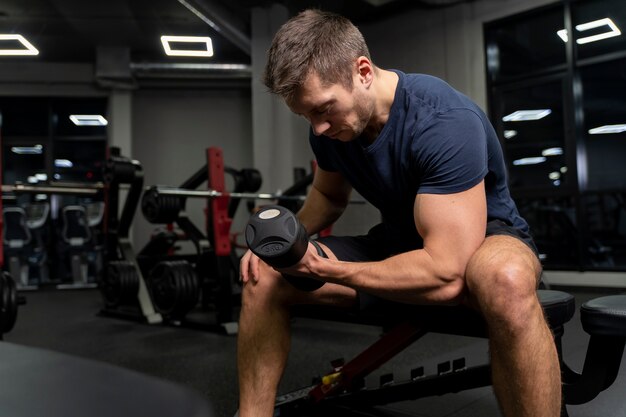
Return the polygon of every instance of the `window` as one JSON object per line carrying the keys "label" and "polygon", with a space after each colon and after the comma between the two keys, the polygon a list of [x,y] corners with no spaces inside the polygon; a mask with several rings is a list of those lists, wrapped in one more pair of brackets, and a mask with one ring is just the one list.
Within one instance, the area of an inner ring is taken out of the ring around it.
{"label": "window", "polygon": [[565,161],[564,128],[562,80],[541,82],[529,86],[499,91],[498,98],[499,110],[495,116],[500,127],[502,142],[508,165],[510,185],[514,188],[549,188],[560,187],[566,184],[569,178],[567,165]]}
{"label": "window", "polygon": [[486,47],[486,58],[489,76],[492,81],[498,81],[513,77],[526,75],[557,66],[564,66],[566,59],[564,43],[556,35],[557,31],[563,27],[563,7],[552,7],[539,14],[520,18],[509,19],[498,24],[489,26],[485,29]]}
{"label": "window", "polygon": [[624,105],[624,99],[626,95],[626,59],[621,59],[608,64],[604,63],[586,66],[580,69],[580,80],[582,87],[583,119],[583,127],[582,132],[584,153],[586,161],[586,175],[584,187],[589,190],[595,191],[617,189],[626,189],[626,111]]}
{"label": "window", "polygon": [[[529,223],[540,252],[545,255],[544,264],[546,269],[626,271],[626,112],[623,105],[626,94],[626,38],[622,31],[626,29],[626,3],[620,0],[572,0],[485,24],[485,48],[489,94],[490,114],[501,140],[508,166],[511,190],[521,213]],[[572,21],[572,34],[566,30],[566,21]]]}

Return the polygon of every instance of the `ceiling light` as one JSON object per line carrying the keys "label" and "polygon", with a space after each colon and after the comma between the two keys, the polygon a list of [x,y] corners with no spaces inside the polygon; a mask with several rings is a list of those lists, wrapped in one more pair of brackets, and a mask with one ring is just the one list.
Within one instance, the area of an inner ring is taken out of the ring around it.
{"label": "ceiling light", "polygon": [[537,110],[519,110],[512,113],[503,117],[502,120],[506,122],[525,121],[538,120],[547,116],[552,113],[550,109],[539,109]]}
{"label": "ceiling light", "polygon": [[55,167],[62,168],[71,168],[73,167],[73,163],[70,160],[66,159],[55,159],[54,162]]}
{"label": "ceiling light", "polygon": [[109,123],[103,116],[99,115],[70,115],[69,117],[72,122],[77,126],[105,126]]}
{"label": "ceiling light", "polygon": [[625,132],[626,130],[626,124],[616,124],[614,125],[606,125],[590,129],[588,132],[590,134],[611,134]]}
{"label": "ceiling light", "polygon": [[[0,41],[16,41],[22,44],[25,49],[7,49],[3,47],[0,47],[0,55],[8,56],[23,55],[38,55],[39,51],[28,41],[21,35],[17,34],[0,34]],[[3,44],[0,42],[0,46]]]}
{"label": "ceiling light", "polygon": [[555,156],[562,155],[563,153],[563,149],[560,147],[555,147],[553,148],[549,148],[542,150],[542,156]]}
{"label": "ceiling light", "polygon": [[578,39],[577,42],[579,44],[583,44],[592,42],[604,39],[621,35],[621,32],[610,18],[605,18],[594,21],[582,24],[576,25],[576,30],[581,32],[606,25],[610,28],[610,31]]}
{"label": "ceiling light", "polygon": [[[165,36],[161,36],[161,41],[166,54],[169,56],[184,56],[207,57],[213,56],[213,51],[212,42],[210,37],[182,36]],[[169,42],[180,43],[194,43],[203,45],[203,49],[198,50],[172,49]]]}
{"label": "ceiling light", "polygon": [[11,148],[11,152],[22,155],[25,154],[42,154],[43,152],[43,146],[39,144],[32,146],[16,146]]}
{"label": "ceiling light", "polygon": [[505,129],[504,134],[505,139],[510,139],[516,136],[518,132],[515,130],[506,130]]}
{"label": "ceiling light", "polygon": [[[621,35],[621,31],[609,17],[597,20],[581,24],[580,24],[575,27],[577,31],[582,32],[592,29],[604,26],[608,26],[610,30],[606,32],[577,39],[576,44],[584,44],[601,40]],[[557,31],[557,35],[566,43],[569,39],[567,29],[562,29]]]}
{"label": "ceiling light", "polygon": [[516,160],[513,161],[513,165],[517,166],[528,165],[533,165],[542,163],[546,161],[546,157],[541,156],[543,157],[531,157],[523,158]]}
{"label": "ceiling light", "polygon": [[559,180],[561,177],[561,173],[557,171],[555,171],[550,173],[549,174],[549,179],[555,181],[555,180]]}

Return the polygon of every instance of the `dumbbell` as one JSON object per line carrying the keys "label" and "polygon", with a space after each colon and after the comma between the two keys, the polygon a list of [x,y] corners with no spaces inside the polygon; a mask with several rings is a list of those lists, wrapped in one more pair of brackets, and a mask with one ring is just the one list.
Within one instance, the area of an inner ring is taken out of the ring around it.
{"label": "dumbbell", "polygon": [[[245,230],[246,243],[252,252],[269,265],[276,268],[288,267],[299,262],[307,251],[309,240],[307,231],[292,212],[282,206],[270,205],[263,208],[251,216]],[[313,291],[321,287],[325,282],[305,277],[296,277],[283,274],[284,278],[295,287],[304,291]],[[319,245],[313,242],[320,256],[327,257]]]}

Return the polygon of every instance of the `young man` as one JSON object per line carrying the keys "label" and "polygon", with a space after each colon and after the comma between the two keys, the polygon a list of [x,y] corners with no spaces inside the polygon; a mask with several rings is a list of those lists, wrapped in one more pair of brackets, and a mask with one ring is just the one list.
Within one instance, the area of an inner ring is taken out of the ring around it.
{"label": "young man", "polygon": [[[311,125],[310,142],[319,166],[306,202],[297,215],[311,235],[331,224],[344,212],[352,187],[381,211],[383,221],[366,236],[325,238],[318,240],[330,259],[319,257],[313,246],[296,266],[276,271],[249,252],[240,261],[243,286],[238,352],[241,417],[272,416],[277,387],[285,366],[290,345],[289,308],[297,304],[319,304],[355,308],[381,299],[414,304],[467,304],[479,310],[488,324],[494,389],[504,416],[559,416],[561,396],[560,371],[554,342],[535,292],[541,269],[526,222],[520,217],[507,188],[504,161],[497,137],[485,114],[467,98],[437,78],[382,69],[374,66],[361,33],[344,17],[310,9],[291,19],[278,31],[269,50],[264,82],[271,92],[282,97],[293,112],[306,118]],[[311,293],[298,290],[281,277],[281,272],[315,278],[326,284]]]}

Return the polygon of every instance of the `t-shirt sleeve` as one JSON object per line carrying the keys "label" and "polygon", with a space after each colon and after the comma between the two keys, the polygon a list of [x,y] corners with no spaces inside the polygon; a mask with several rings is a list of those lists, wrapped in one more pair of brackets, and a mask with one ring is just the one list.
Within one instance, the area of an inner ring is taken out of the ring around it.
{"label": "t-shirt sleeve", "polygon": [[412,144],[415,167],[421,179],[416,193],[443,194],[455,193],[467,190],[479,183],[488,173],[487,135],[482,119],[473,111],[465,109],[454,109],[443,113],[436,114],[423,131],[418,133]]}
{"label": "t-shirt sleeve", "polygon": [[321,136],[316,136],[309,128],[309,141],[311,148],[316,160],[317,164],[322,170],[333,172],[338,170],[333,161],[329,147],[331,147],[330,140],[326,138]]}

